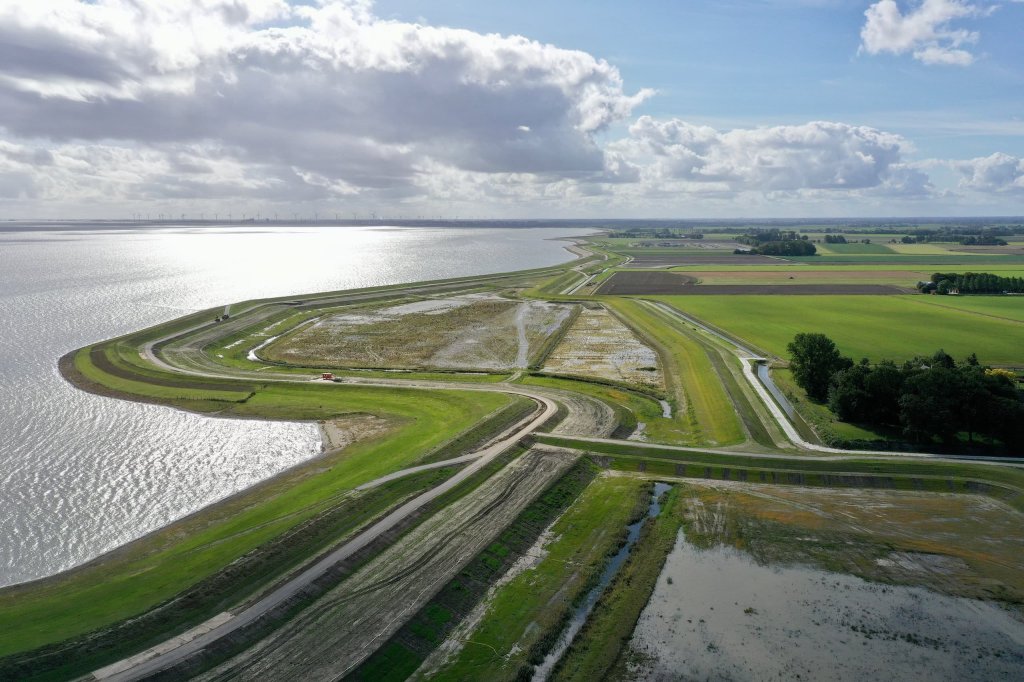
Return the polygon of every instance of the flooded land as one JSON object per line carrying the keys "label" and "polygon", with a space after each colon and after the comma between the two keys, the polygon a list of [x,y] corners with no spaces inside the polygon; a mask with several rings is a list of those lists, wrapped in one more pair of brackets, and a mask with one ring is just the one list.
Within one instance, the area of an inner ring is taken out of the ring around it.
{"label": "flooded land", "polygon": [[685,526],[669,556],[617,670],[619,678],[639,680],[791,680],[795,679],[1016,680],[1024,676],[1024,526],[1018,513],[980,496],[900,493],[887,491],[843,491],[751,486],[742,489],[689,487]]}
{"label": "flooded land", "polygon": [[420,300],[393,306],[349,312],[328,317],[268,344],[260,353],[262,358],[295,364],[330,364],[335,366],[410,369],[417,368],[507,370],[527,367],[543,350],[545,340],[560,329],[570,316],[573,307],[538,301],[516,301],[485,294]]}
{"label": "flooded land", "polygon": [[554,374],[590,377],[618,382],[656,387],[665,387],[661,366],[655,351],[640,340],[634,333],[607,310],[602,307],[583,309],[546,361],[543,371]]}

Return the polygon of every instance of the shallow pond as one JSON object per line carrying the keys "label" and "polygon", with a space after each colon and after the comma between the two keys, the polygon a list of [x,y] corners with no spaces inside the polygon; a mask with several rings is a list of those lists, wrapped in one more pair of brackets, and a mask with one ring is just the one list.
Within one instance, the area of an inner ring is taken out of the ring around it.
{"label": "shallow pond", "polygon": [[689,543],[681,533],[631,639],[630,678],[648,680],[698,679],[703,680],[1024,680],[1024,625],[1001,607],[981,600],[951,597],[923,588],[885,585],[805,566],[759,566],[748,554],[725,545],[702,550]]}

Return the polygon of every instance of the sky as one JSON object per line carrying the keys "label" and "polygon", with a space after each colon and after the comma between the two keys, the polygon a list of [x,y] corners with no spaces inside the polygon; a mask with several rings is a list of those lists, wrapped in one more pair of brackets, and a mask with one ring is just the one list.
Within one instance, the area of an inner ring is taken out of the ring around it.
{"label": "sky", "polygon": [[969,0],[636,0],[516,0],[325,0],[288,3],[284,0],[0,0],[0,219],[273,216],[504,218],[701,218],[1022,215],[1024,211],[1024,2]]}

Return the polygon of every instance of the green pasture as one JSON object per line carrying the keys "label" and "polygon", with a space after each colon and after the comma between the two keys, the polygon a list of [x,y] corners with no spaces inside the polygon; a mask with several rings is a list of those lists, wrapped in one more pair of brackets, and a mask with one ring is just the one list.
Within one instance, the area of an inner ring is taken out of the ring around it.
{"label": "green pasture", "polygon": [[815,245],[820,253],[844,255],[855,254],[893,254],[894,252],[885,245],[873,242],[866,244],[858,242],[852,242],[844,244],[829,244],[824,242]]}
{"label": "green pasture", "polygon": [[[923,296],[914,298],[915,303],[963,311],[975,315],[987,316],[1017,321],[1024,322],[1024,296]],[[1024,345],[1024,330],[1018,338],[1019,344]],[[1023,276],[1018,274],[1010,276]]]}
{"label": "green pasture", "polygon": [[800,332],[823,332],[834,340],[842,353],[856,359],[866,357],[875,362],[883,359],[904,360],[919,355],[929,355],[940,348],[960,359],[974,352],[984,364],[1024,366],[1024,325],[1021,321],[981,315],[996,305],[1012,306],[1018,299],[998,299],[1007,303],[992,304],[993,298],[985,297],[956,299],[962,309],[930,304],[933,298],[918,295],[896,296],[776,296],[674,296],[659,297],[678,309],[701,319],[780,357],[787,357],[786,345]]}

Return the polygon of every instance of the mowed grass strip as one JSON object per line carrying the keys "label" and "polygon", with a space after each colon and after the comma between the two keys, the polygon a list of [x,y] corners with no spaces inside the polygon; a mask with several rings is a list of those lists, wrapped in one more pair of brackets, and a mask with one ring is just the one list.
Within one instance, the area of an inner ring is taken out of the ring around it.
{"label": "mowed grass strip", "polygon": [[[930,305],[952,309],[961,310],[968,313],[1024,322],[1024,296],[940,296],[935,295],[915,297],[914,302],[926,305]],[[1024,335],[1019,341],[1024,345]]]}
{"label": "mowed grass strip", "polygon": [[272,385],[245,403],[229,404],[233,415],[301,419],[320,419],[355,413],[379,415],[396,426],[381,438],[354,443],[334,458],[311,461],[228,500],[145,537],[83,567],[48,579],[0,591],[0,624],[16,624],[0,628],[0,656],[56,642],[122,620],[166,600],[272,538],[278,536],[334,504],[337,499],[360,484],[412,464],[427,453],[470,427],[510,401],[504,394],[321,385]]}
{"label": "mowed grass strip", "polygon": [[676,419],[682,419],[691,414],[700,429],[696,443],[723,445],[743,441],[744,435],[734,407],[704,348],[675,325],[673,321],[636,300],[608,298],[606,304],[626,319],[644,338],[658,349],[663,360],[666,379],[671,391],[677,392],[677,406],[686,404],[687,410],[677,410]]}
{"label": "mowed grass strip", "polygon": [[624,675],[609,675],[613,667],[624,674],[625,663],[623,655],[642,612],[650,599],[668,556],[676,542],[683,519],[682,500],[678,486],[674,486],[662,497],[660,514],[644,523],[641,534],[628,559],[599,600],[586,622],[554,669],[550,679],[556,682],[590,682],[594,680],[621,679]]}
{"label": "mowed grass strip", "polygon": [[531,651],[536,651],[536,662],[543,658],[541,647],[560,633],[564,617],[577,597],[585,592],[592,577],[598,575],[608,555],[616,550],[647,482],[640,479],[604,476],[593,481],[574,504],[551,527],[548,543],[543,546],[543,559],[502,586],[494,593],[478,626],[466,635],[465,644],[458,653],[429,677],[435,680],[514,680],[531,658]]}
{"label": "mowed grass strip", "polygon": [[[779,296],[684,297],[663,297],[669,304],[783,358],[787,357],[786,345],[800,332],[822,332],[834,340],[842,353],[856,359],[866,357],[873,361],[888,359],[902,361],[920,354],[931,354],[940,347],[958,359],[974,352],[984,364],[1024,366],[1024,324],[1014,320],[986,317],[971,313],[972,299],[962,298],[963,310],[924,304],[923,296]],[[980,298],[977,310],[989,309],[989,299]]]}

